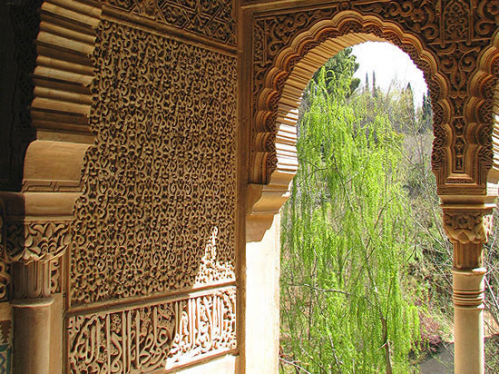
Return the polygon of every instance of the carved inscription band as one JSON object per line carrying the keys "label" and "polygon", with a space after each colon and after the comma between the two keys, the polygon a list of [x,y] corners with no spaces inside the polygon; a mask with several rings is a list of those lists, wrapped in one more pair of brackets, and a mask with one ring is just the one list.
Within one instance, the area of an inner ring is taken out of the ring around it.
{"label": "carved inscription band", "polygon": [[106,311],[84,315],[80,314],[69,318],[67,327],[69,336],[68,349],[69,360],[68,365],[70,373],[118,374],[142,372],[141,368],[150,371],[157,369],[170,369],[188,362],[223,353],[228,353],[236,349],[236,291],[234,286],[208,294],[190,298],[185,298],[144,306],[132,307],[112,312]]}

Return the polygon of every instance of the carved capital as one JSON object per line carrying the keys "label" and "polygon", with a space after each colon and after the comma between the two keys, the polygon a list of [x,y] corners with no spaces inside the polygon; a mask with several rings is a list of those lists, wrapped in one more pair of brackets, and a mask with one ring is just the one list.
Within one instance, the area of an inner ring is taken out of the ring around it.
{"label": "carved capital", "polygon": [[492,221],[493,213],[491,208],[481,209],[446,209],[444,206],[443,211],[443,219],[444,229],[450,240],[462,244],[482,244],[487,242],[492,228]]}
{"label": "carved capital", "polygon": [[37,262],[32,262],[28,264],[17,262],[12,264],[13,276],[13,295],[14,299],[45,298],[49,297],[51,294],[51,283],[50,262]]}
{"label": "carved capital", "polygon": [[47,220],[43,221],[7,222],[7,236],[5,250],[6,256],[9,262],[17,261],[27,263],[34,261],[46,261],[60,256],[65,253],[71,240],[71,221],[67,220],[58,221]]}

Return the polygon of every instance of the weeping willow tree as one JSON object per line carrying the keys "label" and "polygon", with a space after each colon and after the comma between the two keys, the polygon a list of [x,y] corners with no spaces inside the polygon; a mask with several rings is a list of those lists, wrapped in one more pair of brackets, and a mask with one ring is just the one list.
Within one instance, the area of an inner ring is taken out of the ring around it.
{"label": "weeping willow tree", "polygon": [[[401,182],[402,136],[393,130],[387,115],[380,111],[364,116],[373,119],[366,122],[362,116],[366,106],[362,95],[347,101],[357,83],[352,81],[355,59],[347,49],[335,57],[335,62],[318,70],[304,93],[305,108],[299,124],[299,139],[297,145],[300,168],[293,182],[291,198],[282,211],[282,249],[281,304],[283,361],[292,365],[292,372],[329,373],[401,373],[410,371],[408,358],[411,351],[417,349],[420,334],[418,312],[404,282],[407,266],[412,256],[410,223],[408,219],[406,196]],[[283,371],[290,371],[291,366],[283,365]]]}

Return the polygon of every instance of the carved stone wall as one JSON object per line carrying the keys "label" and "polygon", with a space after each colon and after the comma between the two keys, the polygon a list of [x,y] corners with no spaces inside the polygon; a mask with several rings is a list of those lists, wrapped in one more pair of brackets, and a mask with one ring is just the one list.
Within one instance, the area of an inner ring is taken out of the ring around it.
{"label": "carved stone wall", "polygon": [[[112,21],[102,21],[97,30],[97,43],[94,55],[96,77],[92,89],[94,97],[89,123],[97,143],[86,153],[82,177],[83,194],[76,202],[69,267],[69,316],[67,320],[67,370],[78,374],[90,370],[105,373],[147,372],[190,363],[207,356],[230,353],[236,348],[235,325],[235,287],[223,288],[235,284],[236,148],[236,58],[227,53],[200,47],[164,36],[154,29],[129,26]],[[130,306],[134,302],[167,297],[172,294],[181,295],[172,301],[152,301],[144,307]],[[86,312],[90,304],[98,311]]]}

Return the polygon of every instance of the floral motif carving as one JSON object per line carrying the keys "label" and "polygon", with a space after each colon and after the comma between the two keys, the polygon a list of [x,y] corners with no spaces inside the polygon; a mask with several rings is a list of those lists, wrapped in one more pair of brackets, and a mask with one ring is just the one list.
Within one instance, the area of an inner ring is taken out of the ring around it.
{"label": "floral motif carving", "polygon": [[444,229],[451,240],[463,244],[482,244],[487,242],[492,228],[493,215],[491,210],[483,211],[472,210],[470,211],[446,211],[444,207],[443,221],[444,223]]}
{"label": "floral motif carving", "polygon": [[[492,163],[491,140],[490,135],[485,143],[465,136],[472,125],[477,127],[477,133],[491,133],[492,122],[475,123],[470,119],[472,108],[469,83],[471,77],[479,71],[480,53],[490,45],[492,36],[497,28],[496,7],[486,0],[454,0],[446,2],[439,0],[406,0],[402,1],[351,1],[346,6],[336,3],[329,4],[327,8],[304,11],[280,10],[274,14],[255,15],[253,27],[253,88],[252,183],[268,183],[270,176],[276,168],[275,127],[277,108],[286,80],[298,62],[302,60],[309,50],[329,39],[350,34],[370,34],[396,44],[408,54],[424,72],[428,82],[433,102],[435,138],[433,157],[433,167],[437,172],[439,185],[473,183],[483,186]],[[476,162],[478,167],[471,168],[463,161],[471,151],[478,155]],[[400,35],[391,28],[378,27],[373,20],[374,16],[381,22],[387,22],[400,28]],[[421,58],[421,50],[432,56],[433,66]],[[493,93],[485,93],[482,102],[491,101]],[[459,173],[467,177],[448,179],[451,173]],[[437,75],[445,84],[435,81]],[[345,20],[339,23],[342,13]],[[404,36],[411,38],[403,41]],[[315,27],[320,22],[322,27]]]}
{"label": "floral motif carving", "polygon": [[183,30],[202,35],[211,39],[231,45],[236,45],[236,32],[235,7],[234,0],[187,1],[183,0],[100,0],[100,1],[139,15],[174,27]]}
{"label": "floral motif carving", "polygon": [[51,221],[43,221],[39,222],[7,222],[6,257],[11,261],[29,262],[33,261],[46,260],[60,256],[67,250],[71,241],[71,223],[68,221],[57,222]]}
{"label": "floral motif carving", "polygon": [[[103,22],[98,31],[98,43],[95,54],[97,76],[93,89],[95,97],[90,120],[97,144],[87,152],[82,180],[83,196],[76,202],[73,247],[70,270],[72,305],[114,299],[166,293],[213,282],[231,282],[235,280],[235,129],[236,107],[236,58],[109,22]],[[198,275],[204,267],[210,267],[210,276]]]}
{"label": "floral motif carving", "polygon": [[106,311],[84,315],[80,314],[68,317],[68,365],[70,373],[124,373],[150,371],[173,368],[190,360],[201,359],[208,355],[230,352],[236,348],[236,293],[234,287],[210,294],[189,298],[184,298],[145,306],[131,307],[112,312]]}

